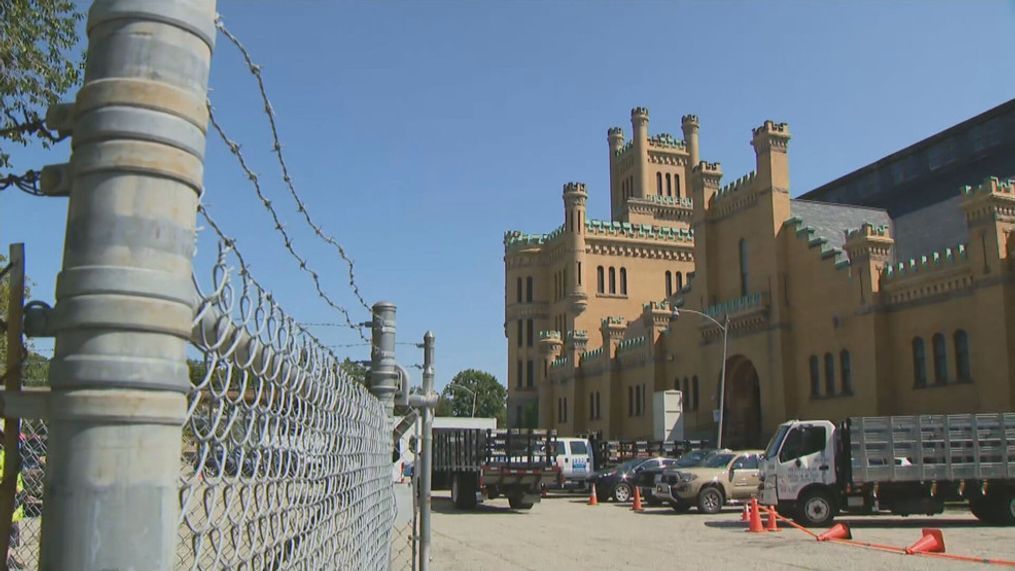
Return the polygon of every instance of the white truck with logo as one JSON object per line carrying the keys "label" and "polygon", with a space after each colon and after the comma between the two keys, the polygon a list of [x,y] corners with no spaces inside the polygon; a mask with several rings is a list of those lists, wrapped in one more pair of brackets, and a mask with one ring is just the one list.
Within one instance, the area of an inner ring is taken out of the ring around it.
{"label": "white truck with logo", "polygon": [[558,437],[555,444],[556,450],[556,463],[559,470],[559,479],[557,486],[563,488],[572,487],[585,488],[594,471],[592,450],[589,440],[581,438]]}
{"label": "white truck with logo", "polygon": [[852,417],[837,425],[825,420],[802,421],[792,420],[780,425],[767,447],[761,470],[761,501],[766,505],[777,505],[780,511],[793,514],[804,525],[827,525],[841,511],[864,514],[886,511],[901,515],[942,513],[945,501],[966,501],[977,518],[990,524],[1015,525],[1015,413],[931,415],[880,417]]}

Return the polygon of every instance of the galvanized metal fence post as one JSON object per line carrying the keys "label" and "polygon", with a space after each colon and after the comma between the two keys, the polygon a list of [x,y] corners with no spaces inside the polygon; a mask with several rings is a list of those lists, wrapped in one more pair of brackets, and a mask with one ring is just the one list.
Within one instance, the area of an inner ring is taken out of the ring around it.
{"label": "galvanized metal fence post", "polygon": [[394,409],[394,399],[397,388],[397,379],[398,375],[395,354],[396,314],[396,304],[381,301],[374,304],[372,308],[372,339],[369,390],[384,405],[389,419],[393,419]]}
{"label": "galvanized metal fence post", "polygon": [[88,59],[84,82],[73,108],[73,150],[70,162],[71,187],[63,264],[58,280],[52,325],[57,340],[48,378],[52,387],[41,562],[42,569],[173,569],[180,518],[181,433],[189,381],[185,352],[193,321],[192,261],[198,200],[202,185],[207,109],[207,82],[215,34],[215,0],[96,0],[88,15]]}
{"label": "galvanized metal fence post", "polygon": [[[10,245],[9,264],[6,269],[8,276],[8,306],[6,310],[6,368],[4,372],[4,388],[8,393],[21,392],[25,355],[23,341],[23,318],[25,275],[24,244],[19,243]],[[14,527],[13,517],[16,507],[17,481],[21,470],[20,436],[21,430],[21,418],[8,415],[4,420],[2,487],[0,491],[0,528],[9,530],[0,537],[0,556],[2,556],[5,570],[10,559],[10,527]]]}
{"label": "galvanized metal fence post", "polygon": [[435,407],[435,400],[429,399],[434,391],[435,372],[434,367],[434,354],[435,336],[429,330],[424,336],[424,354],[422,380],[422,389],[423,395],[427,400],[422,409],[422,447],[419,470],[420,476],[420,520],[419,567],[420,571],[429,571],[431,539],[431,499],[432,455],[432,432]]}

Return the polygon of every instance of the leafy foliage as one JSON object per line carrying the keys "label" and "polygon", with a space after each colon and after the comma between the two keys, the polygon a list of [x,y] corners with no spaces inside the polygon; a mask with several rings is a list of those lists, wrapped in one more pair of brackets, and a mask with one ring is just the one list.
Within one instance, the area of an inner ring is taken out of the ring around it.
{"label": "leafy foliage", "polygon": [[[32,351],[31,340],[25,340],[27,353],[25,357],[22,374],[22,384],[26,386],[41,386],[46,384],[48,379],[49,359]],[[0,280],[0,314],[6,323],[10,291],[10,280],[6,277]],[[0,374],[6,371],[7,337],[5,332],[0,331]],[[31,298],[30,281],[26,278],[24,296],[26,300]],[[0,254],[0,268],[7,266],[7,258]]]}
{"label": "leafy foliage", "polygon": [[[77,42],[76,24],[82,17],[71,0],[0,0],[0,128],[0,146],[6,141],[26,146],[34,139],[40,140],[45,147],[51,143],[44,131],[25,129],[24,125],[39,121],[49,105],[57,102],[62,94],[79,82],[84,62],[71,58],[71,52]],[[10,154],[4,147],[0,147],[0,168],[10,168]]]}
{"label": "leafy foliage", "polygon": [[[450,404],[450,416],[467,417],[472,416],[473,404],[475,398],[475,417],[493,417],[498,419],[498,426],[504,426],[506,418],[506,405],[507,389],[491,374],[477,369],[468,369],[458,372],[441,393],[441,401]],[[438,406],[438,416],[442,412],[440,404]],[[464,389],[456,389],[453,385],[464,387]],[[448,412],[446,408],[443,412]]]}

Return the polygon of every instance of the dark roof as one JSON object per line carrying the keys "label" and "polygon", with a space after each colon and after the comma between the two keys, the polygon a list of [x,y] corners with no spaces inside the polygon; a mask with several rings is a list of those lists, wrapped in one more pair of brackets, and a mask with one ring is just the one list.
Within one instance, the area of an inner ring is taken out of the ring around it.
{"label": "dark roof", "polygon": [[845,231],[859,228],[865,222],[877,226],[886,226],[891,227],[892,221],[884,209],[819,202],[799,199],[791,199],[791,215],[802,220],[804,225],[814,228],[815,236],[825,238],[829,247],[842,249],[845,242]]}

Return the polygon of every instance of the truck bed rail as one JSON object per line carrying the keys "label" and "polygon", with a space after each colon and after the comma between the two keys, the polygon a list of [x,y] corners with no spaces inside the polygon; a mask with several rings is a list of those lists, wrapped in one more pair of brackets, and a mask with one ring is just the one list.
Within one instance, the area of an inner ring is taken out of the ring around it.
{"label": "truck bed rail", "polygon": [[851,459],[851,480],[856,483],[895,481],[978,480],[1007,479],[1015,478],[1015,412],[989,414],[930,415],[879,417],[853,417],[846,420],[848,442],[841,443],[849,448]]}

